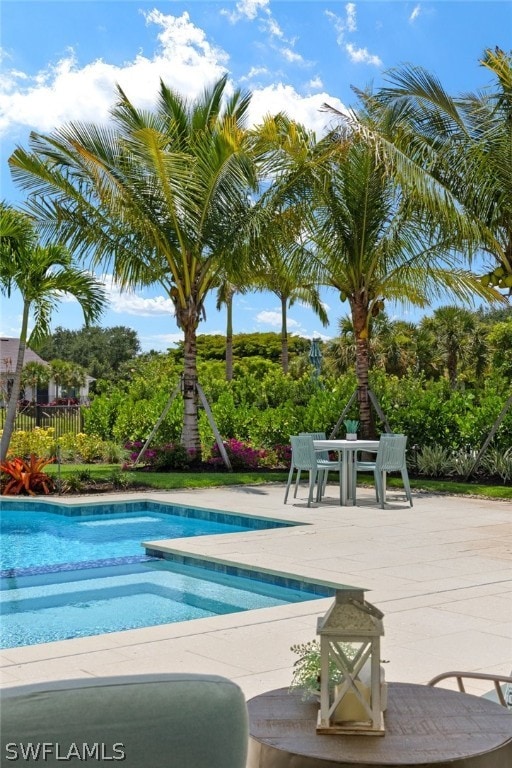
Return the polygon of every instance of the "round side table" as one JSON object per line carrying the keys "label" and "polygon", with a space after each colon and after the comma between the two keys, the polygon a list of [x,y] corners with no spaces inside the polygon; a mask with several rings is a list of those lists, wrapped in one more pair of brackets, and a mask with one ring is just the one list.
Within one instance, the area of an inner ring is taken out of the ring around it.
{"label": "round side table", "polygon": [[316,734],[318,703],[303,702],[300,691],[290,692],[286,689],[273,690],[255,697],[248,702],[250,733],[248,768],[418,768],[423,765],[438,768],[512,768],[512,713],[494,702],[475,696],[435,687],[392,682],[388,686],[388,708],[385,714],[386,734],[382,736]]}

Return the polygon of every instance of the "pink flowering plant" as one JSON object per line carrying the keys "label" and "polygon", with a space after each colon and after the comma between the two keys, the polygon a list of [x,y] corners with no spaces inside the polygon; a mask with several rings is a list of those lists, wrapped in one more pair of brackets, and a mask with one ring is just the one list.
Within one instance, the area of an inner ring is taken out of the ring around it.
{"label": "pink flowering plant", "polygon": [[[259,468],[265,455],[265,451],[261,449],[256,449],[245,443],[239,440],[232,438],[223,443],[233,470],[254,470]],[[208,465],[215,467],[224,467],[224,462],[216,442],[212,448],[210,460],[209,458]]]}

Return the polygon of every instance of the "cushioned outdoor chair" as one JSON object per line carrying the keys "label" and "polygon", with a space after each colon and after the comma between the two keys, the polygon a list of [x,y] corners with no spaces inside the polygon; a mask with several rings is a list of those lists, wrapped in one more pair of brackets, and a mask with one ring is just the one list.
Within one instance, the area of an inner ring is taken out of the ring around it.
{"label": "cushioned outdoor chair", "polygon": [[374,472],[376,499],[383,509],[386,502],[386,481],[388,472],[401,472],[406,497],[412,508],[413,504],[406,462],[406,452],[407,436],[400,434],[390,434],[386,433],[381,435],[375,461],[361,461],[356,458],[353,464],[353,503],[356,503],[357,472]]}
{"label": "cushioned outdoor chair", "polygon": [[240,688],[233,682],[220,676],[192,674],[163,674],[120,677],[104,677],[52,682],[1,689],[1,750],[5,759],[23,761],[21,749],[40,749],[38,761],[47,768],[61,768],[73,744],[81,757],[70,760],[72,765],[85,759],[88,764],[119,764],[128,768],[245,768],[248,748],[248,720],[245,698]]}
{"label": "cushioned outdoor chair", "polygon": [[311,506],[315,485],[317,485],[316,501],[320,501],[327,479],[329,469],[339,470],[339,461],[330,461],[323,456],[324,452],[318,454],[315,450],[311,433],[290,437],[292,451],[291,464],[285,494],[284,503],[286,504],[290,487],[293,479],[293,472],[297,472],[294,491],[294,498],[296,498],[302,471],[307,471],[309,475],[309,489],[307,507]]}

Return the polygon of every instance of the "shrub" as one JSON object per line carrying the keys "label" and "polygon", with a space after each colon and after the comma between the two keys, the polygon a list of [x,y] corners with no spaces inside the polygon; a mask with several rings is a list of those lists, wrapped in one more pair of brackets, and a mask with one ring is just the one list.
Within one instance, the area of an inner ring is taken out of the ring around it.
{"label": "shrub", "polygon": [[[239,440],[232,439],[223,443],[225,448],[233,470],[254,470],[258,468],[264,455],[264,451],[255,449]],[[211,457],[207,462],[213,466],[223,466],[224,462],[216,443],[211,450]]]}
{"label": "shrub", "polygon": [[[159,471],[186,469],[195,461],[195,455],[191,455],[181,443],[168,443],[167,444],[148,447],[141,456],[141,460],[147,469],[152,469]],[[140,440],[126,443],[125,448],[129,453],[129,457],[132,462],[135,462],[144,444]]]}
{"label": "shrub", "polygon": [[484,456],[482,460],[482,466],[488,471],[490,475],[500,477],[505,482],[512,480],[512,447],[504,451],[502,451],[496,448],[489,448]]}
{"label": "shrub", "polygon": [[12,433],[8,453],[8,457],[28,457],[32,454],[42,457],[49,458],[55,455],[56,449],[56,443],[55,430],[53,427],[45,428],[36,427],[29,431],[17,430]]}
{"label": "shrub", "polygon": [[436,477],[448,475],[452,467],[452,459],[446,449],[441,446],[425,446],[421,452],[417,457],[417,464],[419,472],[424,475],[429,476]]}
{"label": "shrub", "polygon": [[49,494],[54,487],[54,481],[42,469],[54,459],[38,458],[35,454],[31,454],[28,460],[17,457],[13,459],[0,463],[0,471],[2,475],[2,495],[12,495],[27,494],[33,496],[39,493]]}

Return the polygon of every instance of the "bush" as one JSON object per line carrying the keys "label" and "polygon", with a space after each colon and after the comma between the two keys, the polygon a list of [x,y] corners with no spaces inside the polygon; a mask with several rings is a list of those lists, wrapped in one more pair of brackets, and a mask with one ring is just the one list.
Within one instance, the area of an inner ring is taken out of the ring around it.
{"label": "bush", "polygon": [[452,459],[446,449],[441,446],[425,446],[421,452],[417,457],[417,464],[419,472],[424,475],[434,477],[439,477],[448,475],[453,467]]}
{"label": "bush", "polygon": [[[168,443],[163,445],[157,445],[153,447],[148,447],[141,456],[141,460],[147,469],[151,469],[156,471],[177,470],[181,470],[189,468],[194,462],[195,456],[189,453],[181,443]],[[127,442],[125,448],[129,453],[129,457],[132,462],[135,462],[144,444],[142,441]]]}
{"label": "bush", "polygon": [[[233,470],[256,470],[260,465],[261,460],[264,456],[264,451],[255,449],[239,440],[232,439],[223,443],[225,448]],[[224,466],[224,461],[221,455],[217,443],[212,447],[211,456],[207,463],[215,467],[220,466]]]}

